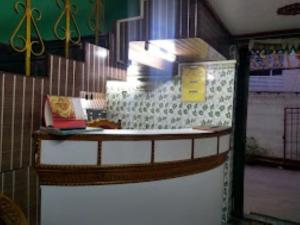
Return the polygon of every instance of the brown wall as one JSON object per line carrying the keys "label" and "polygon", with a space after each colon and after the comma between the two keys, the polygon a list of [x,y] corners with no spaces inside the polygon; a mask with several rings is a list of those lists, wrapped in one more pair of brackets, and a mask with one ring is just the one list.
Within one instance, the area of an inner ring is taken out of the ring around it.
{"label": "brown wall", "polygon": [[[97,92],[106,93],[106,80],[126,80],[126,70],[124,66],[116,64],[111,56],[113,54],[111,50],[107,50],[103,48],[90,44],[86,44],[85,48],[85,52],[86,70],[83,75],[84,79],[84,83],[82,83],[80,89],[89,92]],[[107,51],[107,58],[102,58],[97,56],[97,51],[102,51]]]}
{"label": "brown wall", "polygon": [[56,95],[79,96],[80,91],[83,86],[83,83],[87,83],[88,76],[84,76],[86,67],[84,63],[70,60],[54,56],[50,56],[49,61],[49,77],[27,77],[19,75],[0,73],[0,84],[1,88],[0,99],[0,109],[1,127],[0,131],[1,155],[0,161],[1,171],[8,171],[14,169],[20,169],[32,164],[32,153],[33,151],[31,135],[33,131],[39,128],[42,115],[42,105],[43,97],[47,94]]}
{"label": "brown wall", "polygon": [[4,193],[16,202],[21,208],[28,219],[30,225],[33,224],[38,224],[39,218],[38,208],[39,203],[39,199],[38,182],[36,174],[34,170],[27,166],[21,169],[15,169],[11,171],[1,172],[0,182],[1,192]]}

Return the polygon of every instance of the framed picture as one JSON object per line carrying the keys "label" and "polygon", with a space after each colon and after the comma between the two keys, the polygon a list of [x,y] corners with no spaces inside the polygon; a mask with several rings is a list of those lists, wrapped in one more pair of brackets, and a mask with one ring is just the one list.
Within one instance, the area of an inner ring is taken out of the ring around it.
{"label": "framed picture", "polygon": [[181,78],[181,98],[182,102],[189,102],[194,103],[203,102],[205,101],[206,85],[206,68],[204,65],[198,64],[180,64],[179,67],[179,75]]}

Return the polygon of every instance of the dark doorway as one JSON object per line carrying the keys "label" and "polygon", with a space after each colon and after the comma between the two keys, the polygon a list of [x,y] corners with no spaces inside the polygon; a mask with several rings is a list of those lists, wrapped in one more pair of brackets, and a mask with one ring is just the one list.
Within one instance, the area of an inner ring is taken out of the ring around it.
{"label": "dark doorway", "polygon": [[[247,120],[249,116],[249,104],[253,99],[253,92],[249,86],[251,82],[250,63],[250,52],[246,43],[239,48],[239,56],[236,83],[237,85],[235,103],[234,136],[234,155],[233,178],[233,216],[239,218],[250,218],[273,224],[294,224],[300,223],[300,217],[298,216],[300,209],[300,171],[298,170],[300,166],[300,100],[288,104],[287,100],[292,96],[297,100],[299,92],[294,90],[285,92],[277,91],[256,91],[255,95],[259,96],[266,103],[269,95],[273,99],[281,99],[284,107],[277,108],[275,113],[276,103],[274,107],[267,104],[262,104],[262,108],[270,112],[263,120],[257,123],[261,126],[255,130],[260,139],[265,134],[265,142],[261,144],[260,140],[254,140],[254,145],[255,149],[254,154],[248,155],[249,144],[246,140],[250,138],[247,131]],[[279,116],[278,112],[273,119],[280,123],[280,131],[277,132],[277,137],[272,136],[268,130],[274,128],[274,123],[268,121],[277,111],[281,111]],[[269,77],[259,77],[255,76],[255,82],[259,79],[271,79],[276,82],[283,78],[284,73],[284,69],[279,72],[271,73]],[[272,146],[273,142],[280,143],[280,152],[271,151],[265,144]],[[289,86],[295,87],[296,82]],[[258,111],[258,108],[251,108]],[[261,153],[266,150],[268,152]]]}

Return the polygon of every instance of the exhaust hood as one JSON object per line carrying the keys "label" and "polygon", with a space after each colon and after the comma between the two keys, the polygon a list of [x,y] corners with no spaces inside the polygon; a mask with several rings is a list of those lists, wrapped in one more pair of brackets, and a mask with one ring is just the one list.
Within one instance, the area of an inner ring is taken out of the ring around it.
{"label": "exhaust hood", "polygon": [[225,57],[220,54],[213,48],[200,38],[189,38],[187,39],[176,39],[160,40],[138,41],[134,41],[129,43],[129,60],[134,61],[137,63],[162,70],[170,64],[175,63],[186,63],[191,62],[210,61],[214,61],[225,60]]}
{"label": "exhaust hood", "polygon": [[169,79],[174,75],[178,75],[178,65],[182,63],[191,63],[209,61],[221,61],[227,59],[223,56],[203,40],[199,38],[189,38],[187,39],[173,39],[159,40],[137,41],[133,41],[129,43],[129,48],[128,57],[131,64],[128,66],[127,73],[128,82],[136,80],[144,84],[142,86],[154,86],[151,84],[155,80],[160,80]]}

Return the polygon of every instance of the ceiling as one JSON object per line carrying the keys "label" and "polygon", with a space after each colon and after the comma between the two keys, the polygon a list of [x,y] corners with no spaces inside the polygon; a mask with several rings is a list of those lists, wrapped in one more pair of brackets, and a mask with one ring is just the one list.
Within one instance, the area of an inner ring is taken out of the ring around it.
{"label": "ceiling", "polygon": [[[300,2],[300,0],[207,0],[218,16],[233,35],[242,35],[252,33],[287,30],[290,29],[300,29],[300,15],[292,16],[278,16],[276,12],[278,8],[290,4]],[[103,29],[104,31],[111,30],[115,20],[129,17],[139,15],[139,4],[140,0],[104,0],[105,6],[105,23]],[[53,33],[53,26],[61,11],[57,6],[56,0],[32,0],[32,4],[34,8],[38,8],[42,14],[42,20],[38,21],[37,24],[44,40],[52,40],[56,39]],[[17,0],[6,0],[1,4],[0,25],[0,42],[7,44],[10,36],[20,19],[20,15],[16,14],[14,10],[14,5]],[[76,18],[78,25],[82,35],[90,35],[93,33],[87,25],[88,18],[93,6],[89,0],[72,0],[79,8]]]}
{"label": "ceiling", "polygon": [[295,29],[300,29],[300,15],[290,16],[281,16],[277,15],[277,9],[286,5],[296,3],[300,3],[300,0],[207,0],[208,4],[212,7],[215,12],[224,24],[231,34],[236,35],[242,35],[258,33],[265,32],[269,32],[286,30]]}

